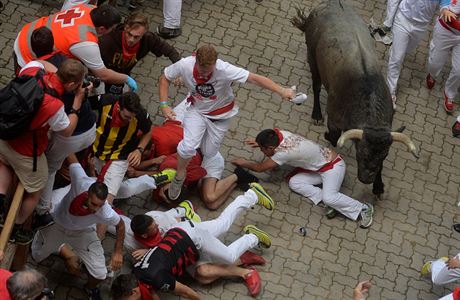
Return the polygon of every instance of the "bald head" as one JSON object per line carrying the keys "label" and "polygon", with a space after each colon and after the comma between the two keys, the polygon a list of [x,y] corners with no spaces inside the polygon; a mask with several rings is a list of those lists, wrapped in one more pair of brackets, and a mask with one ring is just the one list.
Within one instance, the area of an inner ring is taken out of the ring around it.
{"label": "bald head", "polygon": [[42,290],[46,287],[47,281],[45,277],[40,273],[33,269],[26,269],[26,270],[15,272],[7,281],[7,288],[13,300],[24,300],[33,299],[41,294]]}

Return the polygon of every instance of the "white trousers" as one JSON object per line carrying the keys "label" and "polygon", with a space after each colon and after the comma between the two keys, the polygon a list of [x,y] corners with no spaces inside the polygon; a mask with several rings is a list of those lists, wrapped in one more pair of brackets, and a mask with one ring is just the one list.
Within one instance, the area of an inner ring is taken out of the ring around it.
{"label": "white trousers", "polygon": [[[444,260],[439,259],[437,260],[432,262],[431,268],[431,272],[432,282],[437,285],[443,285],[456,281],[460,279],[460,269],[454,269],[448,270],[447,266]],[[459,253],[455,256],[458,258],[460,257],[460,253]]]}
{"label": "white trousers", "polygon": [[107,270],[105,262],[104,250],[94,228],[86,230],[68,230],[56,223],[36,232],[31,248],[31,253],[34,260],[40,262],[53,253],[58,252],[61,245],[65,243],[70,245],[77,255],[84,263],[88,271],[94,278],[104,280],[107,274]]}
{"label": "white trousers", "polygon": [[417,46],[425,35],[428,24],[414,22],[408,19],[398,10],[396,14],[392,29],[393,37],[393,42],[390,50],[388,67],[387,78],[387,82],[391,95],[396,95],[397,82],[399,78],[404,59],[407,52],[412,52]]}
{"label": "white trousers", "polygon": [[60,169],[67,156],[73,153],[76,153],[89,147],[94,142],[96,135],[96,130],[95,125],[92,128],[78,135],[67,137],[61,135],[53,132],[46,152],[46,156],[48,164],[48,178],[47,183],[43,191],[39,202],[36,208],[37,214],[43,214],[51,209],[51,201],[56,172]]}
{"label": "white trousers", "polygon": [[[352,220],[356,220],[358,217],[363,207],[362,203],[354,199],[339,192],[341,186],[345,175],[346,167],[345,162],[342,160],[335,164],[333,168],[325,172],[299,173],[292,177],[289,181],[289,187],[295,192],[312,200],[316,206],[321,200],[327,205],[333,208]],[[323,187],[322,189],[314,186],[322,183]]]}
{"label": "white trousers", "polygon": [[[104,176],[104,183],[107,185],[109,194],[110,194],[116,197],[129,165],[128,160],[113,160],[107,170]],[[100,174],[103,168],[107,162],[99,159],[95,157],[94,160],[94,165],[96,170]]]}
{"label": "white trousers", "polygon": [[163,22],[164,27],[171,29],[179,28],[181,23],[181,14],[182,0],[163,0],[163,8],[164,24]]}
{"label": "white trousers", "polygon": [[230,126],[231,122],[231,119],[225,119],[212,121],[200,113],[192,106],[188,107],[183,120],[184,134],[183,140],[178,144],[177,151],[180,157],[187,159],[188,158],[192,158],[196,153],[196,149],[200,148],[204,157],[214,157],[219,152],[220,146],[225,134]]}
{"label": "white trousers", "polygon": [[384,19],[383,25],[390,28],[393,26],[394,19],[397,11],[397,9],[401,1],[402,0],[387,0],[387,4],[385,20]]}
{"label": "white trousers", "polygon": [[228,246],[221,242],[218,237],[227,232],[234,221],[243,211],[251,207],[257,203],[257,196],[254,191],[248,190],[244,195],[240,195],[231,203],[226,207],[219,217],[213,220],[197,223],[189,221],[179,223],[173,227],[178,227],[186,231],[194,243],[200,254],[200,261],[197,263],[208,262],[232,264],[246,251],[254,247],[258,244],[258,238],[253,234],[246,234],[236,240]]}
{"label": "white trousers", "polygon": [[460,32],[457,34],[445,28],[437,21],[434,28],[433,37],[430,43],[430,48],[427,71],[434,77],[438,77],[449,56],[450,51],[452,51],[452,68],[445,85],[445,93],[449,99],[453,99],[457,95],[458,89],[460,86]]}

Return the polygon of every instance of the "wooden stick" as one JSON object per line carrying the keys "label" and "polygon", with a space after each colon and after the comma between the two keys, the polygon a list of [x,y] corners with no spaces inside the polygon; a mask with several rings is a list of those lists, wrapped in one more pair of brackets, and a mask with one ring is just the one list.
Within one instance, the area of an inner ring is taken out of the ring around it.
{"label": "wooden stick", "polygon": [[7,217],[0,235],[0,253],[3,255],[7,246],[16,218],[22,203],[24,192],[24,188],[21,182],[19,182],[16,189],[15,193],[8,212]]}

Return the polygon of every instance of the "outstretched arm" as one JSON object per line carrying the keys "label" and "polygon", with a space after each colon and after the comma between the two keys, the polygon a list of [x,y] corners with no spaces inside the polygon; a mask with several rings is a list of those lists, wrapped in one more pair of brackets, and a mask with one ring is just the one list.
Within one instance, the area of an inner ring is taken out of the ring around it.
{"label": "outstretched arm", "polygon": [[178,295],[187,299],[196,300],[200,300],[201,298],[198,293],[186,285],[183,284],[177,281],[176,280],[175,288],[173,292],[177,295]]}
{"label": "outstretched arm", "polygon": [[231,161],[234,165],[249,169],[250,170],[257,172],[263,172],[274,168],[278,166],[278,164],[270,158],[267,159],[261,163],[249,161],[245,159],[241,158],[236,158]]}
{"label": "outstretched arm", "polygon": [[283,100],[289,100],[295,96],[295,95],[294,91],[290,88],[284,88],[281,86],[277,84],[272,80],[264,76],[253,73],[249,73],[248,80],[248,81],[261,87],[269,90],[280,95]]}

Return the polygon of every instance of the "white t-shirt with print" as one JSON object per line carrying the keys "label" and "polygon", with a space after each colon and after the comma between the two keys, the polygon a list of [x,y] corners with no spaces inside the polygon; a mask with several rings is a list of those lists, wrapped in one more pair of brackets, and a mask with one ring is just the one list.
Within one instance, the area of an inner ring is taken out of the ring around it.
{"label": "white t-shirt with print", "polygon": [[303,168],[307,170],[316,171],[331,161],[327,158],[330,157],[331,150],[313,142],[301,136],[292,133],[288,131],[280,131],[283,137],[283,139],[280,144],[275,150],[275,154],[270,158],[279,165],[283,165],[286,164],[290,166]]}
{"label": "white t-shirt with print", "polygon": [[96,213],[83,216],[77,216],[73,215],[68,211],[73,200],[79,195],[84,192],[87,192],[90,185],[94,183],[96,179],[88,177],[79,163],[74,163],[69,166],[69,170],[71,179],[71,188],[69,192],[59,203],[52,214],[55,221],[57,223],[66,229],[71,230],[84,230],[92,228],[97,224],[103,224],[115,226],[119,223],[120,217],[112,208],[107,201],[104,204]]}
{"label": "white t-shirt with print", "polygon": [[[216,63],[215,71],[207,82],[201,85],[197,85],[193,75],[193,71],[196,60],[195,56],[189,56],[180,60],[172,65],[168,66],[164,71],[165,77],[170,81],[182,76],[184,83],[190,91],[186,98],[192,97],[193,101],[193,107],[203,114],[209,113],[217,109],[224,107],[235,100],[232,87],[233,82],[244,83],[248,80],[249,71],[218,59]],[[227,119],[237,114],[239,106],[235,105],[231,111],[215,116],[206,116],[212,119]]]}

